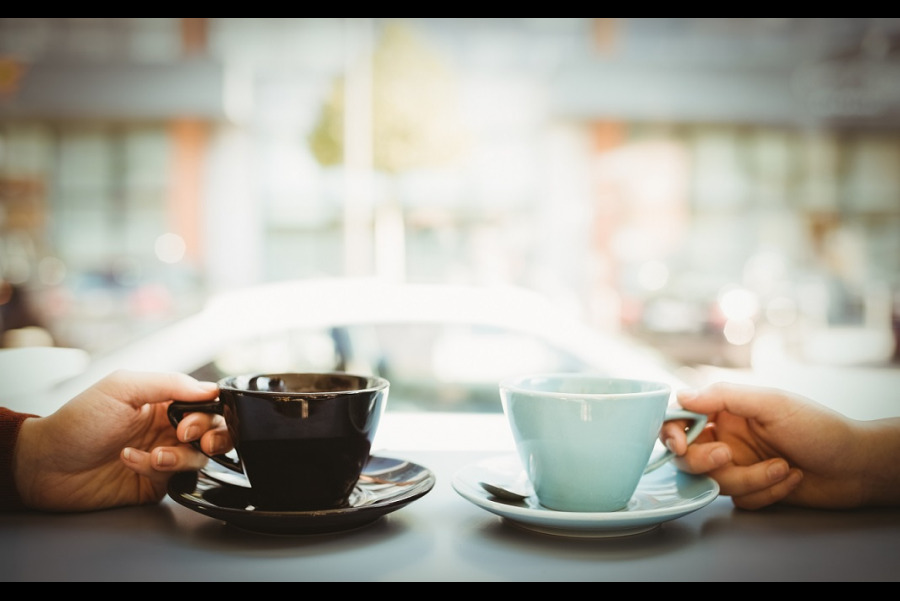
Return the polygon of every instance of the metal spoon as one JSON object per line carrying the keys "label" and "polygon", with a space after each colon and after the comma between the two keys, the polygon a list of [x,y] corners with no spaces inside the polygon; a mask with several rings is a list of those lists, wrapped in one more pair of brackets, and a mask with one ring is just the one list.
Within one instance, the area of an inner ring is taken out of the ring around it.
{"label": "metal spoon", "polygon": [[515,490],[509,485],[500,485],[482,481],[480,481],[479,485],[495,497],[506,500],[520,502],[526,499],[530,496],[528,492]]}

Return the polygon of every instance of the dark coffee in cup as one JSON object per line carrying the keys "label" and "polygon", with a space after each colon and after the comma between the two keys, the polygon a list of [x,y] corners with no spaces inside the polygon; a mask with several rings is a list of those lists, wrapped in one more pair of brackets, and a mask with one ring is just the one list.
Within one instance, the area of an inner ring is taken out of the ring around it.
{"label": "dark coffee in cup", "polygon": [[244,473],[250,483],[254,507],[259,510],[298,511],[346,507],[369,456],[373,439],[388,397],[389,383],[384,378],[343,373],[275,373],[232,376],[219,381],[219,401],[201,403],[174,401],[169,408],[169,419],[175,427],[188,412],[198,411],[220,413],[224,417],[236,451],[237,460],[225,455],[209,456],[212,460],[234,471]]}

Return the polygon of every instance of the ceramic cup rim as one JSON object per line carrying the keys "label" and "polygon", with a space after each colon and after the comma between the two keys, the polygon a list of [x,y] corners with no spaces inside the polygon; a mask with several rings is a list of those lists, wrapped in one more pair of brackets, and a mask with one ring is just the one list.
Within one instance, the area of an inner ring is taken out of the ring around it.
{"label": "ceramic cup rim", "polygon": [[[389,387],[389,382],[386,378],[372,374],[367,374],[333,371],[282,371],[280,372],[250,372],[242,374],[231,375],[224,377],[217,382],[219,389],[240,393],[267,396],[288,397],[295,396],[307,398],[324,397],[333,397],[337,394],[360,394],[384,390]],[[236,382],[242,379],[248,381],[254,377],[276,377],[285,375],[300,376],[337,376],[363,379],[369,384],[364,387],[330,391],[288,391],[252,390],[245,387],[237,386]]]}
{"label": "ceramic cup rim", "polygon": [[[673,388],[671,384],[658,380],[635,377],[607,376],[609,375],[578,372],[551,372],[521,375],[503,379],[499,385],[501,391],[507,391],[522,395],[560,399],[582,400],[589,399],[634,398],[656,396],[662,393],[671,394]],[[572,381],[589,381],[607,383],[641,383],[647,386],[646,390],[629,391],[587,392],[565,392],[535,388],[529,383],[539,379],[544,380],[554,379]]]}

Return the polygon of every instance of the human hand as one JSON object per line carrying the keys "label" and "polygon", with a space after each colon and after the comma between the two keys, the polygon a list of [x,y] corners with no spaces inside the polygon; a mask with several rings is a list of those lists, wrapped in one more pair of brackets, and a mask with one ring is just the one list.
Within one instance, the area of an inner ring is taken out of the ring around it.
{"label": "human hand", "polygon": [[109,375],[75,397],[48,417],[26,419],[22,424],[16,449],[14,472],[17,488],[24,503],[30,508],[55,511],[85,511],[119,506],[155,503],[164,497],[169,478],[176,472],[201,469],[208,458],[187,443],[198,439],[203,449],[211,454],[226,453],[233,447],[221,416],[198,412],[187,415],[175,430],[169,421],[166,408],[171,400],[206,401],[217,398],[218,389],[215,383],[198,381],[186,374],[138,372],[120,370]]}
{"label": "human hand", "polygon": [[864,430],[859,423],[801,396],[775,389],[723,383],[716,383],[696,391],[678,391],[678,402],[686,409],[708,414],[710,423],[693,444],[687,445],[683,430],[676,421],[665,424],[660,435],[660,440],[676,454],[675,465],[684,472],[709,475],[720,484],[721,494],[731,496],[734,506],[745,509],[757,509],[778,503],[825,508],[844,508],[860,506],[865,503],[864,468],[860,461],[860,447],[864,447]]}

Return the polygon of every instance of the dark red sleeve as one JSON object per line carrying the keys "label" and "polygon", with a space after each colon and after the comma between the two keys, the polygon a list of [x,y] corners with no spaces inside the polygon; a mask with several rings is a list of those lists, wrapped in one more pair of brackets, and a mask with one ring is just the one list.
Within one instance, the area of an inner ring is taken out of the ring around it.
{"label": "dark red sleeve", "polygon": [[12,469],[12,460],[21,424],[26,419],[37,415],[19,413],[0,407],[0,511],[13,511],[25,509],[15,485]]}

